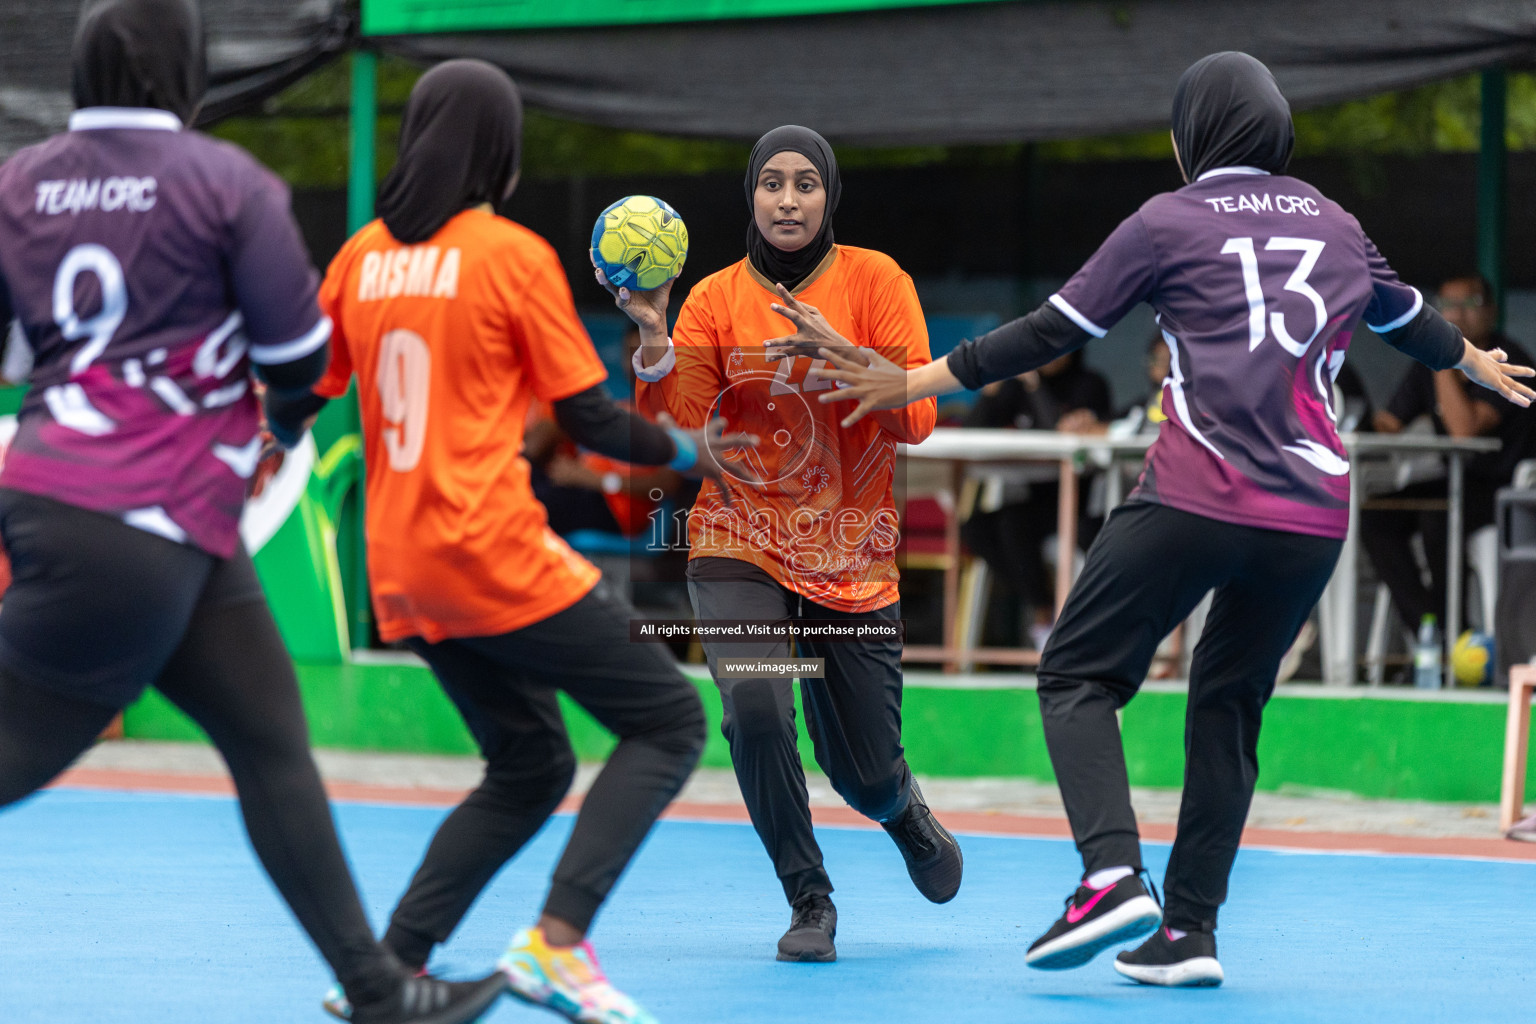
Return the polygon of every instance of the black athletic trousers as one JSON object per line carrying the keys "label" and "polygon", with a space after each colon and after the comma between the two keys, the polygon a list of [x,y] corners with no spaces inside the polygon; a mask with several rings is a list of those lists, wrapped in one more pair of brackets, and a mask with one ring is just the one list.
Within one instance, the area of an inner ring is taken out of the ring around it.
{"label": "black athletic trousers", "polygon": [[1152,503],[1129,503],[1115,510],[1096,540],[1043,653],[1039,674],[1039,695],[1048,749],[1086,873],[1121,865],[1143,867],[1116,714],[1143,682],[1158,644],[1209,592],[1215,590],[1211,611],[1193,655],[1185,732],[1185,780],[1175,841],[1165,879],[1165,923],[1186,930],[1214,930],[1258,774],[1257,744],[1263,707],[1273,691],[1279,662],[1320,596],[1334,568],[1342,541],[1225,523]]}
{"label": "black athletic trousers", "polygon": [[233,778],[252,845],[277,888],[355,1003],[384,997],[400,984],[400,966],[375,940],[354,886],[308,744],[308,733],[293,666],[270,614],[249,557],[242,550],[227,561],[140,530],[104,515],[16,491],[0,490],[0,529],[15,577],[0,606],[0,807],[16,802],[44,786],[90,746],[116,713],[152,684],[203,728],[222,754]]}
{"label": "black athletic trousers", "polygon": [[686,780],[704,748],[705,721],[699,696],[662,644],[631,642],[628,630],[633,608],[602,581],[571,607],[527,627],[502,635],[409,644],[429,665],[470,728],[487,763],[483,782],[445,819],[393,916],[384,942],[409,966],[424,965],[434,945],[446,941],[492,876],[535,835],[565,796],[577,766],[556,696],[562,690],[620,740],[586,796],[555,874],[544,912],[585,931],[655,821]]}
{"label": "black athletic trousers", "polygon": [[[790,904],[811,894],[827,895],[833,891],[814,834],[804,773],[797,746],[792,681],[786,678],[721,679],[717,667],[720,657],[786,658],[792,654],[787,641],[704,643],[705,653],[723,699],[722,731],[729,744],[736,774],[751,820],[770,856]],[[842,642],[811,640],[796,643],[798,656],[825,659],[825,679],[801,679],[801,696],[815,757],[837,793],[856,811],[877,821],[897,817],[906,809],[912,785],[901,739],[901,645],[898,641]],[[780,584],[757,566],[735,559],[702,556],[688,562],[689,592],[699,620],[770,621],[858,619],[900,620],[900,603],[872,612],[852,614],[814,604]]]}

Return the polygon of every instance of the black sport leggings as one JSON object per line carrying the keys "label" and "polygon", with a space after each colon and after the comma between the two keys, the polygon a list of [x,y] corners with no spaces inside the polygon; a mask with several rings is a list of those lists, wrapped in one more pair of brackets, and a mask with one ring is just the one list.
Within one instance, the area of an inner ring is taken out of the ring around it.
{"label": "black sport leggings", "polygon": [[699,694],[660,643],[630,641],[629,624],[635,610],[602,580],[593,590],[568,608],[529,626],[496,636],[411,643],[459,709],[487,761],[483,782],[445,819],[393,916],[384,941],[409,967],[424,965],[434,945],[446,941],[486,884],[541,828],[570,787],[576,764],[556,695],[562,690],[620,740],[586,796],[552,881],[544,912],[584,932],[660,814],[686,780],[703,750],[705,721]]}
{"label": "black sport leggings", "polygon": [[1038,687],[1046,741],[1068,817],[1087,872],[1123,865],[1141,868],[1140,846],[1116,714],[1139,690],[1159,642],[1214,589],[1212,609],[1192,657],[1185,733],[1185,778],[1175,841],[1165,877],[1165,922],[1186,930],[1214,930],[1258,775],[1257,746],[1263,708],[1274,688],[1279,663],[1320,596],[1335,566],[1341,541],[1225,523],[1157,504],[1132,502],[1115,509],[1093,545],[1042,656]]}
{"label": "black sport leggings", "polygon": [[[751,819],[791,905],[810,895],[829,895],[834,891],[814,832],[804,771],[797,745],[793,681],[786,678],[729,678],[718,674],[721,657],[784,658],[792,654],[825,660],[826,677],[799,682],[805,720],[817,764],[825,771],[835,791],[854,809],[873,820],[889,820],[905,812],[913,788],[902,741],[900,644],[894,640],[832,641],[798,640],[792,653],[789,640],[705,642],[704,649],[723,701],[722,732],[728,740],[734,769]],[[689,592],[699,620],[789,621],[799,619],[859,621],[900,619],[900,603],[864,613],[843,612],[804,599],[753,564],[732,558],[700,557],[688,563]]]}
{"label": "black sport leggings", "polygon": [[374,939],[346,862],[313,759],[294,670],[260,590],[250,558],[243,550],[227,561],[147,533],[105,516],[18,492],[0,490],[0,526],[15,578],[0,607],[0,808],[42,788],[87,749],[117,712],[151,683],[206,731],[229,766],[252,845],[275,885],[356,1004],[382,998],[399,985],[399,964]]}

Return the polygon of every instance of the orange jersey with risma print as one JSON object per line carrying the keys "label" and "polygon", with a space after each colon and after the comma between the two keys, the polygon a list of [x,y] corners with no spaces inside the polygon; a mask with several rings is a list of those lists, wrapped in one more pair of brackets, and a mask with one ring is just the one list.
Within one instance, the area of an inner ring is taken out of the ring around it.
{"label": "orange jersey with risma print", "polygon": [[387,641],[418,635],[427,640],[501,634],[537,622],[574,604],[594,586],[600,574],[549,528],[544,508],[534,497],[521,445],[530,401],[557,402],[605,380],[605,371],[576,314],[568,282],[552,248],[538,235],[511,221],[480,210],[465,210],[423,244],[402,246],[378,220],[357,232],[332,262],[320,292],[320,304],[333,321],[332,364],[315,391],[331,397],[342,395],[356,373],[367,469],[366,518],[369,573],[380,633]]}
{"label": "orange jersey with risma print", "polygon": [[[936,400],[931,398],[900,409],[872,414],[848,429],[839,424],[854,405],[817,401],[834,383],[813,373],[824,361],[801,356],[773,363],[765,359],[764,341],[794,333],[794,325],[769,308],[777,299],[771,284],[744,260],[701,281],[690,291],[673,333],[676,367],[658,382],[637,384],[637,397],[647,415],[667,411],[684,427],[699,427],[713,416],[725,416],[729,430],[757,434],[761,442],[745,459],[766,483],[763,487],[732,486],[732,504],[726,505],[716,484],[706,483],[689,517],[690,557],[727,557],[751,562],[797,593],[821,605],[849,612],[871,611],[897,602],[899,520],[893,501],[896,445],[925,439],[936,423]],[[931,362],[925,320],[911,279],[890,257],[875,251],[839,245],[795,293],[800,300],[819,309],[834,329],[855,345],[872,348],[899,365],[917,367]]]}

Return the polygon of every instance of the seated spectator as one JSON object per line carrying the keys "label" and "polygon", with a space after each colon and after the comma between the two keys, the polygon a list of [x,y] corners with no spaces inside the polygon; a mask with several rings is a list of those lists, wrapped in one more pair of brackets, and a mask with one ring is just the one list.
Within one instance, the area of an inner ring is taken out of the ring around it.
{"label": "seated spectator", "polygon": [[1373,422],[1375,416],[1370,397],[1360,376],[1349,363],[1345,362],[1340,368],[1335,380],[1338,395],[1342,396],[1343,402],[1336,407],[1337,426],[1339,433],[1354,432],[1371,432],[1374,428]]}
{"label": "seated spectator", "polygon": [[[1372,417],[1376,431],[1395,434],[1420,417],[1429,417],[1437,434],[1460,438],[1495,437],[1503,442],[1499,452],[1476,455],[1466,461],[1463,524],[1467,534],[1494,521],[1494,492],[1509,483],[1518,462],[1536,455],[1536,412],[1513,405],[1494,392],[1476,386],[1454,370],[1436,372],[1414,362],[1392,399]],[[1446,566],[1447,512],[1438,509],[1370,509],[1361,515],[1361,539],[1380,579],[1386,584],[1405,628],[1415,630],[1424,615],[1443,616],[1447,597]],[[1490,285],[1480,274],[1470,273],[1447,279],[1434,300],[1445,319],[1460,329],[1469,342],[1481,349],[1503,348],[1511,363],[1529,365],[1531,357],[1519,345],[1496,330],[1497,314]],[[1444,479],[1413,484],[1381,498],[1396,501],[1445,501],[1449,489]],[[1419,534],[1428,565],[1421,568],[1413,554],[1412,538]]]}
{"label": "seated spectator", "polygon": [[[1039,479],[1006,485],[1000,501],[988,509],[984,500],[962,527],[962,537],[971,551],[988,563],[996,580],[995,599],[987,621],[999,644],[1019,643],[1017,625],[1026,607],[1031,617],[1030,638],[1036,649],[1042,648],[1054,618],[1054,577],[1046,569],[1041,549],[1044,539],[1056,533],[1059,488],[1053,468]],[[963,426],[1055,430],[1065,421],[1085,414],[1100,422],[1110,416],[1110,394],[1105,378],[1084,366],[1080,350],[1054,360],[1037,370],[985,387],[965,419]],[[1080,543],[1085,546],[1091,541],[1093,524],[1084,522],[1079,527]]]}
{"label": "seated spectator", "polygon": [[1121,437],[1155,433],[1167,418],[1162,409],[1162,391],[1171,369],[1171,355],[1166,341],[1159,330],[1148,341],[1145,362],[1147,381],[1147,393],[1124,409],[1115,420],[1107,422],[1101,419],[1089,408],[1076,409],[1062,416],[1056,428],[1064,432]]}

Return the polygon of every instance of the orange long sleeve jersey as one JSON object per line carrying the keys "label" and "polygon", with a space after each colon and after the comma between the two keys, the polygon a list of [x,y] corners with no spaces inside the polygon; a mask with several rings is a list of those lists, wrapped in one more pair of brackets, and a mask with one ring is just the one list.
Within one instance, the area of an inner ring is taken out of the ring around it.
{"label": "orange long sleeve jersey", "polygon": [[380,634],[388,641],[417,635],[429,640],[502,634],[542,620],[574,604],[596,584],[600,573],[553,532],[530,486],[530,469],[520,450],[530,402],[554,403],[603,381],[607,374],[577,316],[568,283],[553,249],[532,230],[473,208],[457,214],[426,243],[402,246],[379,220],[358,231],[333,260],[320,291],[320,305],[333,319],[331,366],[315,392],[335,398],[345,392],[355,372],[365,446],[368,564]]}
{"label": "orange long sleeve jersey", "polygon": [[[690,557],[728,557],[754,563],[793,591],[823,606],[856,613],[882,608],[898,600],[895,554],[899,533],[893,490],[897,442],[915,443],[930,435],[937,419],[935,398],[900,409],[876,413],[845,429],[839,424],[852,408],[851,403],[820,404],[819,397],[836,385],[813,372],[826,363],[803,356],[772,363],[765,358],[764,342],[793,333],[793,324],[769,308],[778,299],[771,284],[744,260],[701,281],[690,293],[673,332],[676,366],[657,382],[637,384],[637,400],[646,414],[668,412],[684,427],[698,427],[714,416],[724,416],[730,430],[757,434],[761,444],[745,458],[765,485],[732,487],[733,504],[727,505],[713,482],[705,485],[689,517]],[[836,331],[855,345],[870,348],[910,369],[931,362],[924,317],[911,279],[890,257],[875,251],[839,245],[796,292],[796,298],[819,309]]]}

